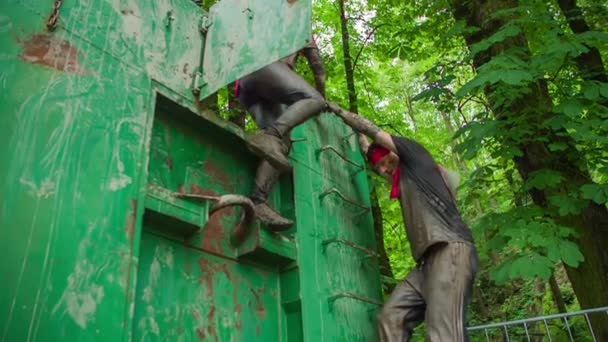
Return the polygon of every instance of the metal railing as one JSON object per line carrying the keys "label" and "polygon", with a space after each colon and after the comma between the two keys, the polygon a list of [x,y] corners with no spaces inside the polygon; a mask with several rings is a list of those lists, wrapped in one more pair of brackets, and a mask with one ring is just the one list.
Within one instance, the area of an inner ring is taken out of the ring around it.
{"label": "metal railing", "polygon": [[[567,313],[550,315],[518,320],[475,326],[467,328],[472,341],[551,341],[592,341],[596,342],[600,341],[591,323],[592,319],[599,318],[608,321],[608,306],[598,308],[590,309]],[[590,315],[595,315],[590,319]]]}

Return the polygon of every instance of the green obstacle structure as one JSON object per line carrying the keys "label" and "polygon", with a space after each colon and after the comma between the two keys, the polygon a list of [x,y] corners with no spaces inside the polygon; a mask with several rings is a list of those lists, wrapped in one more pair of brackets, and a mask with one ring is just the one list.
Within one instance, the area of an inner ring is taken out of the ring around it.
{"label": "green obstacle structure", "polygon": [[293,229],[280,233],[270,233],[239,206],[215,210],[217,196],[250,193],[258,160],[245,148],[244,131],[200,106],[200,101],[233,81],[298,50],[311,39],[311,0],[222,0],[205,13],[191,0],[3,0],[0,4],[0,246],[0,341],[377,341],[375,317],[381,301],[381,287],[365,165],[352,130],[331,114],[323,114],[293,130],[292,173],[283,177],[271,195],[270,204],[295,221]]}

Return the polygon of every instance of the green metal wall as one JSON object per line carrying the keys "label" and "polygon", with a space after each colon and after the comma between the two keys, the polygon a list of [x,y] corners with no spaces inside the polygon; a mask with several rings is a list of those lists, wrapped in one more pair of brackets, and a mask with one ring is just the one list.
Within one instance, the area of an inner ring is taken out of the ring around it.
{"label": "green metal wall", "polygon": [[[213,194],[250,192],[257,160],[244,148],[243,131],[200,108],[191,87],[201,86],[201,96],[296,49],[309,35],[310,3],[302,0],[282,2],[267,11],[261,1],[227,0],[213,10],[206,43],[199,31],[203,15],[190,0],[169,0],[65,1],[60,10],[59,28],[51,34],[44,25],[53,5],[52,1],[6,0],[0,3],[0,247],[4,254],[0,266],[0,341],[108,340],[239,341],[376,341],[374,315],[381,294],[366,179],[354,134],[336,118],[326,113],[294,130],[293,174],[284,177],[271,196],[271,203],[296,220],[296,226],[284,234],[271,234],[258,225],[241,245],[231,243],[229,236],[240,215],[238,209],[227,209],[209,218],[207,204],[178,197],[180,193]],[[235,67],[208,66],[200,83],[193,82],[199,65],[231,56],[226,47],[233,41],[243,52],[255,47],[243,42],[254,30],[258,38],[274,34],[292,45],[256,47],[261,52],[255,59],[241,53]],[[228,3],[251,10],[235,14],[251,22],[246,35],[221,31],[219,23],[227,19]],[[264,13],[289,13],[284,18],[301,22],[280,33],[254,29],[264,21]]]}

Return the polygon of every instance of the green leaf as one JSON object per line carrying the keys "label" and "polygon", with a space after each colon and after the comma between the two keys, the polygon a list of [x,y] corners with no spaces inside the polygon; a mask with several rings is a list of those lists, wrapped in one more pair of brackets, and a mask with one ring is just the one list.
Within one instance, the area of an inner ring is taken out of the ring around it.
{"label": "green leaf", "polygon": [[557,232],[557,236],[562,238],[573,237],[577,238],[579,236],[578,235],[574,229],[569,227],[559,226],[558,227]]}
{"label": "green leaf", "polygon": [[578,245],[571,241],[563,239],[550,239],[551,241],[547,246],[547,257],[553,262],[563,261],[567,265],[573,267],[577,267],[579,263],[583,261],[584,257],[580,251]]}
{"label": "green leaf", "polygon": [[423,99],[438,99],[441,95],[445,93],[445,91],[441,88],[436,87],[432,87],[423,91],[412,98],[412,101],[417,101]]}
{"label": "green leaf", "polygon": [[559,247],[559,243],[549,243],[547,247],[547,257],[553,262],[557,262],[562,259],[561,258],[561,253]]}
{"label": "green leaf", "polygon": [[585,87],[584,94],[585,98],[589,100],[594,101],[598,98],[600,94],[600,90],[598,86],[592,83]]}
{"label": "green leaf", "polygon": [[527,83],[533,80],[533,75],[528,72],[524,70],[510,70],[508,71],[503,73],[501,80],[507,84],[512,85],[518,85],[523,83]]}
{"label": "green leaf", "polygon": [[555,195],[549,197],[549,202],[554,206],[558,208],[558,212],[560,216],[575,215],[579,214],[585,206],[585,202],[578,199],[563,195]]}
{"label": "green leaf", "polygon": [[562,142],[553,142],[548,145],[548,147],[550,151],[562,151],[567,149],[568,148],[567,144],[566,144]]}
{"label": "green leaf", "polygon": [[534,252],[518,257],[511,265],[508,273],[510,278],[515,279],[515,278],[532,279],[539,277],[543,279],[547,279],[552,275],[553,263],[549,258]]}
{"label": "green leaf", "polygon": [[569,116],[576,116],[582,112],[583,108],[582,104],[578,101],[573,99],[569,99],[559,104],[555,109],[558,112],[563,113]]}
{"label": "green leaf", "polygon": [[513,25],[509,25],[502,28],[497,32],[491,36],[471,46],[471,58],[480,52],[485,51],[493,45],[502,41],[510,37],[515,36],[521,32],[521,29],[517,26]]}
{"label": "green leaf", "polygon": [[602,96],[606,98],[608,98],[608,83],[602,83],[599,88],[599,91]]}
{"label": "green leaf", "polygon": [[586,184],[581,187],[582,198],[592,200],[596,203],[602,205],[608,202],[608,185],[590,184]]}
{"label": "green leaf", "polygon": [[564,179],[562,175],[558,172],[553,170],[545,169],[532,172],[525,183],[525,189],[528,190],[534,188],[542,190],[549,188],[554,188],[560,184]]}
{"label": "green leaf", "polygon": [[511,258],[506,260],[500,265],[496,268],[490,271],[490,278],[498,284],[503,284],[507,282],[511,278],[511,274],[513,267],[513,263],[514,259]]}
{"label": "green leaf", "polygon": [[532,253],[528,260],[528,262],[522,270],[522,277],[531,279],[537,276],[543,279],[547,280],[551,276],[554,263],[550,259],[546,257],[536,253]]}
{"label": "green leaf", "polygon": [[584,261],[584,257],[576,244],[570,241],[562,240],[559,245],[560,252],[562,261],[567,265],[573,267],[577,267],[580,262]]}

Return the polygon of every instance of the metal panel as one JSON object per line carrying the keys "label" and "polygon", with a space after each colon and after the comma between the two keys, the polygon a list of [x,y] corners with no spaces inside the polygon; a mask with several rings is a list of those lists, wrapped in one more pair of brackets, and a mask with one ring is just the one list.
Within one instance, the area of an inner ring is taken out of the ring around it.
{"label": "metal panel", "polygon": [[144,204],[138,201],[145,176],[141,172],[145,163],[145,147],[151,83],[146,75],[118,61],[77,36],[61,29],[52,34],[45,32],[44,23],[52,2],[41,4],[37,1],[3,1],[0,5],[0,80],[0,127],[2,131],[0,147],[0,227],[0,249],[4,251],[0,269],[3,279],[0,295],[0,339],[8,341],[21,340],[120,340],[129,333],[130,281],[137,254],[136,212]]}
{"label": "metal panel", "polygon": [[223,0],[212,6],[209,12],[208,32],[206,38],[203,68],[203,80],[206,85],[201,91],[201,99],[214,92],[222,86],[292,53],[298,50],[312,39],[311,16],[311,2],[304,0],[263,1],[257,0]]}
{"label": "metal panel", "polygon": [[[305,341],[377,341],[375,318],[381,299],[378,262],[373,253],[366,253],[375,249],[375,244],[366,175],[357,165],[364,165],[356,140],[351,130],[332,114],[324,114],[294,129],[294,140],[303,140],[294,143],[292,158],[295,162],[294,166],[296,217],[298,228],[298,246],[301,286],[302,310]],[[330,188],[339,189],[343,197],[333,194],[320,196]],[[330,152],[322,152],[324,146],[332,145],[342,157]],[[345,159],[353,161],[349,164]]]}
{"label": "metal panel", "polygon": [[213,256],[192,248],[184,248],[182,243],[173,241],[144,232],[142,239],[135,314],[135,329],[133,339],[137,341],[193,341],[197,340],[212,341],[277,341],[280,323],[279,278],[275,270],[262,267],[243,265],[237,261]]}
{"label": "metal panel", "polygon": [[[210,218],[205,215],[205,204],[174,197],[175,193],[191,192],[207,194],[249,193],[258,160],[245,149],[242,131],[199,108],[190,88],[195,63],[199,63],[202,43],[197,24],[202,14],[189,0],[132,1],[67,0],[60,9],[58,29],[50,34],[44,24],[54,1],[8,0],[0,2],[0,161],[0,248],[4,252],[0,272],[5,277],[0,293],[0,340],[117,341],[170,339],[297,341],[374,340],[373,318],[380,295],[374,240],[366,179],[353,135],[339,120],[327,114],[294,130],[294,137],[307,139],[307,143],[294,143],[294,176],[285,176],[270,197],[272,205],[296,220],[296,227],[286,234],[270,234],[257,225],[247,240],[237,247],[227,238],[238,219],[238,210],[231,209]],[[310,35],[310,2],[303,0],[264,5],[264,1],[236,2],[253,10],[254,19],[248,19],[247,43],[231,53],[212,37],[210,53],[224,56],[259,50],[259,55],[246,57],[233,66],[216,66],[215,86],[226,83],[297,49]],[[293,24],[278,30],[258,26],[265,18],[280,15]],[[243,22],[237,19],[218,19],[218,26]]]}
{"label": "metal panel", "polygon": [[116,1],[102,0],[65,0],[60,10],[59,25],[108,54],[133,68],[143,71],[151,78],[186,97],[191,96],[192,78],[200,63],[203,41],[199,29],[203,12],[191,0],[158,0],[154,1],[138,0],[120,0]]}
{"label": "metal panel", "polygon": [[[143,224],[144,234],[142,241],[134,321],[134,339],[151,341],[168,339],[189,341],[194,339],[215,341],[279,340],[284,321],[275,319],[284,315],[278,293],[290,293],[297,296],[297,288],[280,286],[279,281],[281,260],[295,259],[294,242],[262,232],[256,227],[247,241],[236,246],[229,237],[239,218],[238,211],[231,209],[224,210],[216,216],[206,217],[206,202],[192,202],[175,196],[186,193],[209,195],[229,193],[248,193],[257,162],[249,153],[240,137],[220,129],[166,98],[158,96],[151,140],[148,185],[148,193],[155,201],[147,201]],[[196,229],[184,236],[183,222]],[[293,197],[288,192],[284,202],[291,202]],[[280,193],[281,184],[277,184],[275,191]],[[169,216],[171,220],[162,220],[163,216]]]}

